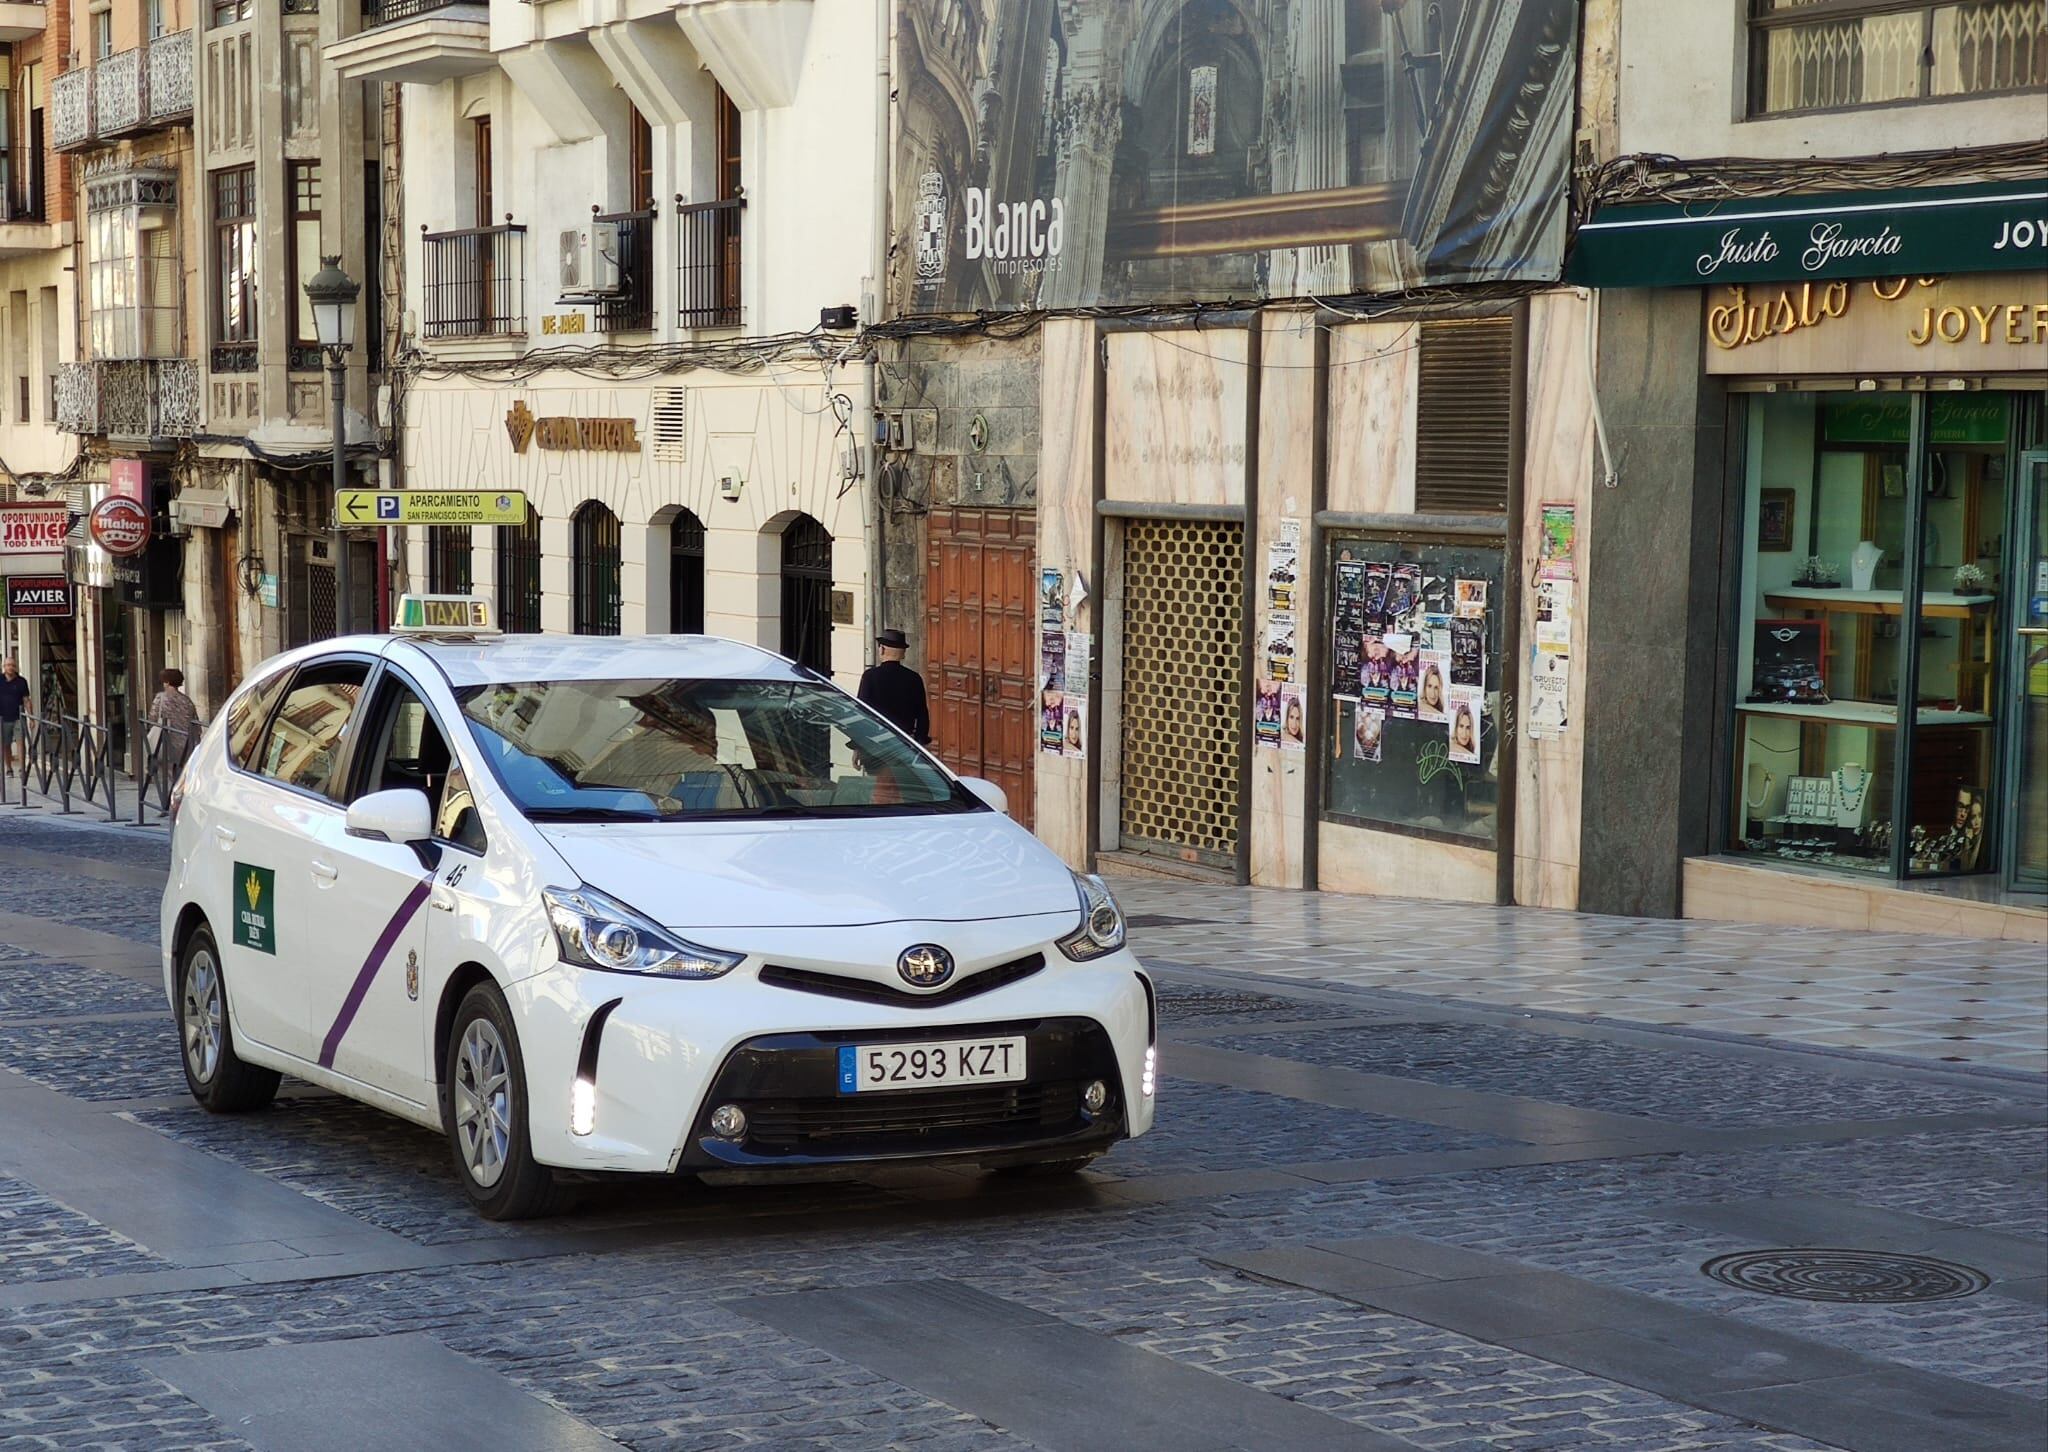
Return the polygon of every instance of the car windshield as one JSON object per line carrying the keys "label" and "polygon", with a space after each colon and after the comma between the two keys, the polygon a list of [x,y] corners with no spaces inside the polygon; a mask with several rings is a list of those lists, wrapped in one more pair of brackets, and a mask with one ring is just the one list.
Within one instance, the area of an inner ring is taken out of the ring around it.
{"label": "car windshield", "polygon": [[535,821],[672,820],[896,815],[980,810],[981,804],[889,726],[837,689],[802,681],[619,679],[489,684],[457,692],[471,733],[522,810]]}

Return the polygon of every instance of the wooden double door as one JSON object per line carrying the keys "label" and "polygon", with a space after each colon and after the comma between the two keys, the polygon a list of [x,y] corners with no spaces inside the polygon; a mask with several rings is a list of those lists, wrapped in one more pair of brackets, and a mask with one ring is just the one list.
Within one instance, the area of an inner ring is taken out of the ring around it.
{"label": "wooden double door", "polygon": [[935,751],[958,773],[992,780],[1008,794],[1011,817],[1028,827],[1033,823],[1033,760],[1036,738],[1035,513],[1017,510],[934,508],[927,517],[927,683]]}

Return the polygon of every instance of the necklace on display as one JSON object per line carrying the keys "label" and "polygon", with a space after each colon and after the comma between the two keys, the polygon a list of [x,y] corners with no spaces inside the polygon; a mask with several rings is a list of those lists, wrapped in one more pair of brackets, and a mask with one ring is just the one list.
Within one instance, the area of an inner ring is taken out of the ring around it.
{"label": "necklace on display", "polygon": [[[1871,776],[1860,764],[1846,763],[1831,774],[1836,800],[1835,824],[1845,829],[1860,829],[1863,822],[1863,811],[1868,794]],[[1853,785],[1849,778],[1852,771],[1854,775]]]}

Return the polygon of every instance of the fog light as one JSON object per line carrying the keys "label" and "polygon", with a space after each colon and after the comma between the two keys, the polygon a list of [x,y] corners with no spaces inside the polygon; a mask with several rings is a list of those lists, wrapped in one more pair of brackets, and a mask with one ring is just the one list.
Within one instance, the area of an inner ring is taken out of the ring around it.
{"label": "fog light", "polygon": [[745,1114],[738,1106],[729,1104],[718,1107],[710,1117],[710,1127],[714,1135],[723,1139],[736,1140],[744,1137],[747,1129],[747,1119]]}
{"label": "fog light", "polygon": [[1141,1092],[1147,1099],[1154,1096],[1157,1061],[1157,1052],[1155,1047],[1148,1047],[1145,1052],[1141,1080]]}
{"label": "fog light", "polygon": [[572,1088],[571,1125],[572,1133],[578,1136],[586,1136],[593,1132],[595,1113],[595,1088],[591,1081],[580,1076],[574,1080]]}
{"label": "fog light", "polygon": [[1089,1083],[1083,1090],[1082,1101],[1087,1111],[1092,1114],[1101,1112],[1107,1102],[1108,1090],[1103,1081],[1097,1080]]}

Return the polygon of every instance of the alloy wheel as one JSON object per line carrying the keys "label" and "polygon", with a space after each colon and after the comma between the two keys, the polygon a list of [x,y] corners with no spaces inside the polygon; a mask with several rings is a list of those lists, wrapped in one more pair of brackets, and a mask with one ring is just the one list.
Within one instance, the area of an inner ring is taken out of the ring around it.
{"label": "alloy wheel", "polygon": [[223,1011],[220,976],[215,958],[209,950],[201,949],[193,955],[186,972],[182,1002],[181,1025],[187,1063],[195,1080],[210,1084],[219,1066],[223,1041]]}
{"label": "alloy wheel", "polygon": [[510,1146],[509,1059],[497,1028],[486,1018],[471,1020],[460,1041],[452,1087],[455,1103],[455,1124],[462,1160],[470,1176],[481,1189],[494,1186],[503,1173]]}

